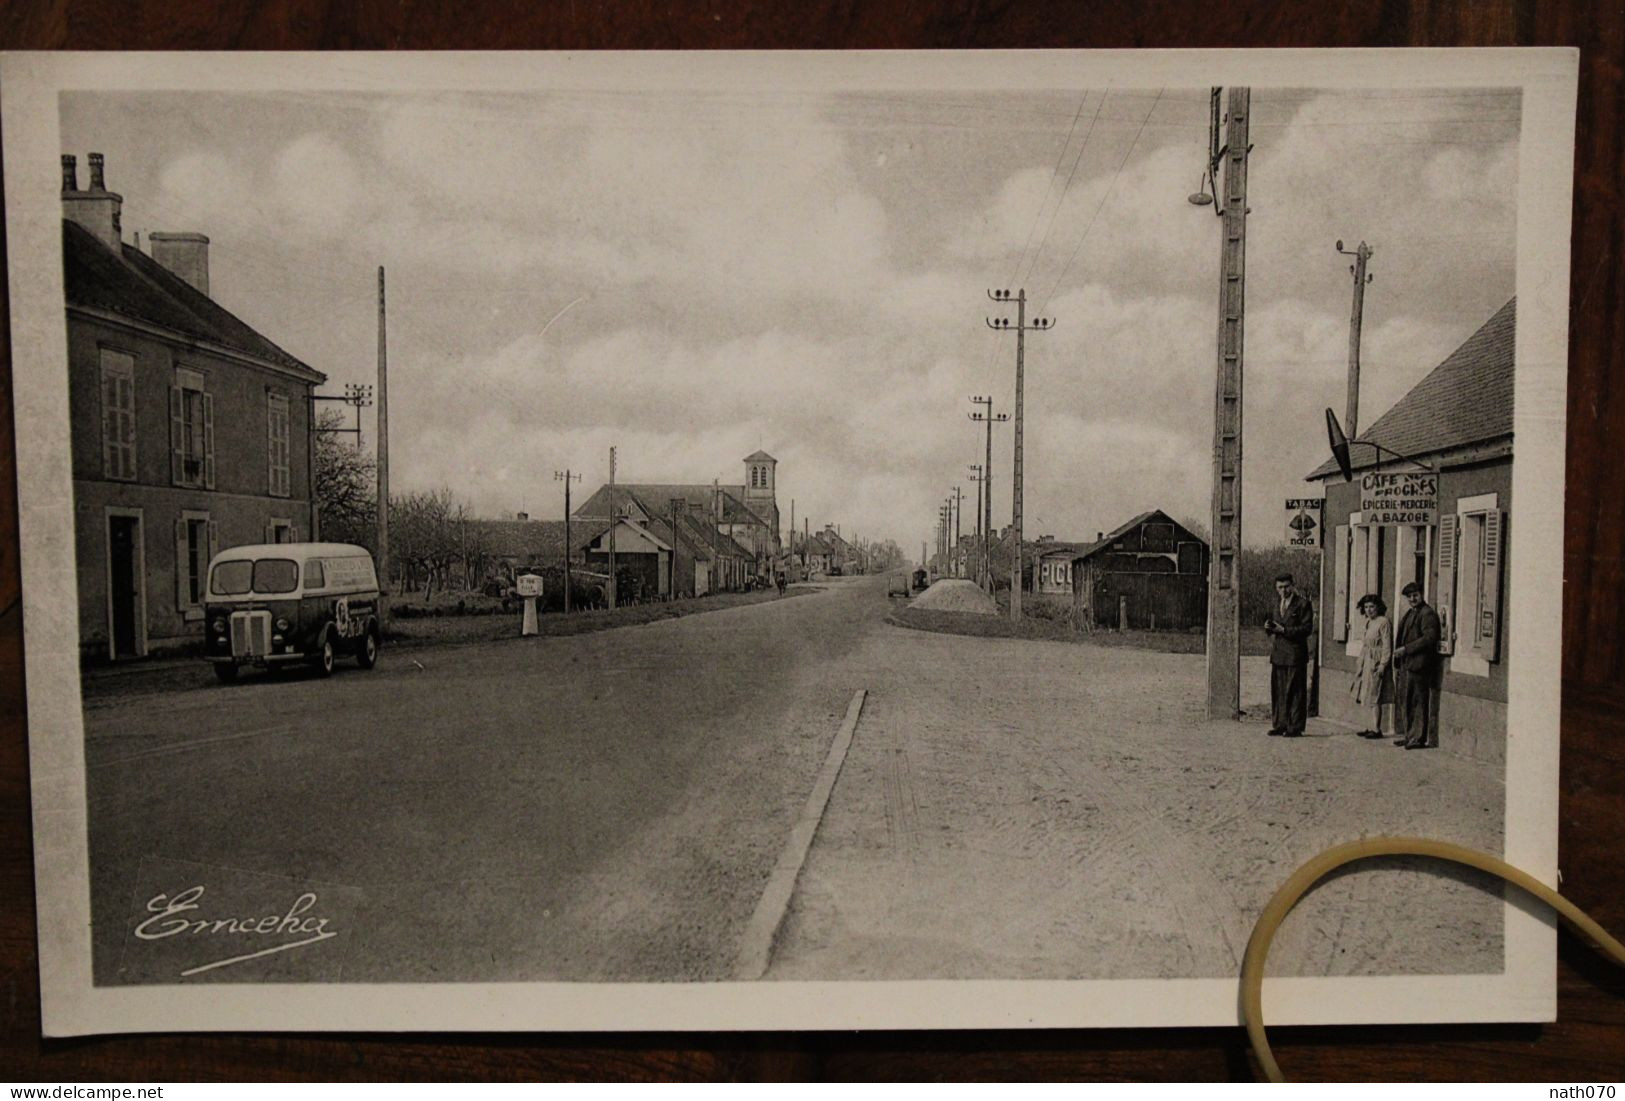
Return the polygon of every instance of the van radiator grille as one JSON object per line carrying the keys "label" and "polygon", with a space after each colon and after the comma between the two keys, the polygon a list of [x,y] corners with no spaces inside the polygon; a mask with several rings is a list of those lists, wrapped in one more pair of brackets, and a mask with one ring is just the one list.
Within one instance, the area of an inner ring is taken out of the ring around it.
{"label": "van radiator grille", "polygon": [[271,616],[268,611],[232,613],[230,624],[231,649],[233,657],[263,657],[270,653]]}

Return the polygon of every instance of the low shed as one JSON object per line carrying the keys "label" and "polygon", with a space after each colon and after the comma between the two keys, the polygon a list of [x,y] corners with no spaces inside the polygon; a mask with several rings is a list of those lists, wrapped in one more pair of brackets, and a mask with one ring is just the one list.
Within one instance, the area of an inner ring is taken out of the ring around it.
{"label": "low shed", "polygon": [[1158,509],[1136,516],[1072,559],[1071,573],[1074,603],[1080,622],[1101,627],[1160,630],[1188,630],[1206,627],[1208,548],[1206,542]]}

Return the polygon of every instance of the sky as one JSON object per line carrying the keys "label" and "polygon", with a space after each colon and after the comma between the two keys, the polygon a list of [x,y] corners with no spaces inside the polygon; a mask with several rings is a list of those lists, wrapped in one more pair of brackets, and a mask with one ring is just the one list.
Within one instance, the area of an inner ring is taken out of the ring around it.
{"label": "sky", "polygon": [[[387,268],[392,490],[448,488],[483,516],[563,516],[562,469],[583,473],[582,494],[606,480],[612,444],[621,481],[742,483],[744,456],[762,448],[777,458],[780,514],[872,539],[892,539],[911,552],[933,537],[939,503],[962,485],[966,532],[977,514],[968,468],[985,455],[970,396],[992,394],[996,412],[1013,412],[1015,335],[990,331],[984,319],[1014,314],[987,299],[988,288],[1026,289],[1030,317],[1054,318],[1052,330],[1028,335],[1025,364],[1025,536],[1085,541],[1149,508],[1205,523],[1209,499],[1220,220],[1186,198],[1199,187],[1209,141],[1207,88],[1079,89],[1068,92],[641,93],[566,92],[526,95],[74,93],[62,97],[62,151],[106,154],[108,187],[124,195],[123,232],[196,231],[209,235],[212,297],[329,378],[322,393],[376,380],[376,268]],[[1369,425],[1515,293],[1518,92],[1412,88],[1389,91],[1253,90],[1244,407],[1244,541],[1260,546],[1283,539],[1283,500],[1315,491],[1301,479],[1326,457],[1322,408],[1344,412],[1352,280],[1335,243],[1372,245],[1362,345],[1361,424]],[[1012,431],[994,430],[993,520],[1010,522]]]}

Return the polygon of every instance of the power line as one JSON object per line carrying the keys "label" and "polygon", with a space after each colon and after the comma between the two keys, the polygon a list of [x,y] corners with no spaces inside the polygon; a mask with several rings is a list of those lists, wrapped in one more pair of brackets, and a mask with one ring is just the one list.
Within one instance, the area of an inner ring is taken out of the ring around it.
{"label": "power line", "polygon": [[[1136,133],[1119,163],[1111,181],[1103,192],[1101,199],[1061,272],[1044,301],[1046,307],[1064,279],[1106,202],[1113,192],[1127,161],[1136,147],[1145,128],[1143,121],[1141,127]],[[1145,121],[1149,120],[1160,100],[1160,90],[1159,95],[1146,112]]]}
{"label": "power line", "polygon": [[[1044,236],[1038,248],[1027,262],[1027,275],[1030,276],[1049,239],[1058,215],[1088,144],[1107,98],[1107,93],[1102,93],[1093,117],[1075,156],[1059,198],[1051,211]],[[1009,281],[1012,286],[1018,284],[1024,280],[1019,262],[1016,272]],[[1042,203],[1034,219],[1033,228],[1036,228],[1037,221],[1043,210]],[[1054,178],[1058,175],[1059,159],[1049,189],[1053,189]],[[1046,190],[1045,198],[1046,204],[1051,190]],[[1030,244],[1031,234],[1030,228],[1028,239]],[[1064,159],[1065,147],[1061,152]],[[1025,258],[1026,249],[1024,245],[1023,253]]]}

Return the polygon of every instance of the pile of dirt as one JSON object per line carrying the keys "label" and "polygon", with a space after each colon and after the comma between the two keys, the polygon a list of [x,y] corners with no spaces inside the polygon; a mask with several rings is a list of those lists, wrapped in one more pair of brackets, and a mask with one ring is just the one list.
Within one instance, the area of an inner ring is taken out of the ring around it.
{"label": "pile of dirt", "polygon": [[929,610],[991,615],[996,613],[996,606],[993,600],[972,581],[963,579],[944,579],[933,584],[910,604],[910,608]]}

